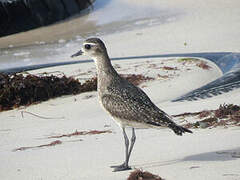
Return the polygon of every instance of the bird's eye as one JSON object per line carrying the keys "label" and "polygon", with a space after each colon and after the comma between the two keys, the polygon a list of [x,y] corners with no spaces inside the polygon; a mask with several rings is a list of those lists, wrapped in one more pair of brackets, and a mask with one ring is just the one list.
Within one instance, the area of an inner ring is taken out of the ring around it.
{"label": "bird's eye", "polygon": [[86,47],[84,48],[88,50],[91,49],[91,45],[87,44],[83,47]]}

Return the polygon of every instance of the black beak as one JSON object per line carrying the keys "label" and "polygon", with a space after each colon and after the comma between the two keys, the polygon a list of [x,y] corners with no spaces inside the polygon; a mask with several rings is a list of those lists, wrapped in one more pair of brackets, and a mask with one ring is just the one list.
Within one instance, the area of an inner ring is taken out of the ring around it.
{"label": "black beak", "polygon": [[83,51],[81,50],[71,56],[72,58],[78,56],[82,55],[83,53]]}

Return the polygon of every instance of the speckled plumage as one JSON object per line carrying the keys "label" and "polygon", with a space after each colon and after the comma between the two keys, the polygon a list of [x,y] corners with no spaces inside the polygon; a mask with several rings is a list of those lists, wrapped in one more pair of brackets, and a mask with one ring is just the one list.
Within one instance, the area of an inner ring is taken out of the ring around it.
{"label": "speckled plumage", "polygon": [[[126,159],[124,164],[115,167],[116,171],[129,169],[128,165],[128,161],[136,138],[135,135],[134,128],[140,128],[153,127],[157,128],[162,127],[166,127],[171,129],[178,135],[182,135],[182,133],[187,132],[191,133],[191,131],[178,125],[172,121],[171,117],[157,107],[143,91],[139,88],[135,86],[131,83],[119,76],[113,67],[108,56],[106,48],[104,44],[100,39],[94,38],[90,38],[85,41],[83,49],[76,54],[78,55],[82,53],[92,57],[95,62],[97,70],[98,78],[98,90],[99,100],[103,107],[117,122],[122,127],[125,141],[126,149]],[[130,150],[127,149],[129,144],[127,136],[125,132],[125,127],[132,127],[132,136]]]}
{"label": "speckled plumage", "polygon": [[176,134],[180,135],[187,130],[184,128],[177,125],[171,120],[170,116],[158,108],[142,90],[126,80],[119,76],[119,75],[112,66],[104,44],[100,39],[92,38],[85,41],[84,44],[91,43],[96,44],[100,47],[95,50],[96,55],[94,57],[98,73],[98,89],[99,99],[105,110],[123,127],[135,127],[139,128],[143,127],[167,127],[172,129]]}
{"label": "speckled plumage", "polygon": [[106,89],[107,89],[104,93],[100,93],[100,100],[104,108],[115,118],[122,119],[123,123],[122,124],[124,127],[124,121],[128,121],[129,126],[131,126],[131,121],[134,127],[135,122],[137,123],[141,123],[145,126],[149,126],[151,124],[155,124],[159,126],[163,126],[167,127],[171,122],[168,121],[169,118],[166,115],[166,114],[153,104],[151,100],[148,97],[140,88],[136,87],[124,79],[119,78],[117,82],[113,80],[113,81],[108,84]]}

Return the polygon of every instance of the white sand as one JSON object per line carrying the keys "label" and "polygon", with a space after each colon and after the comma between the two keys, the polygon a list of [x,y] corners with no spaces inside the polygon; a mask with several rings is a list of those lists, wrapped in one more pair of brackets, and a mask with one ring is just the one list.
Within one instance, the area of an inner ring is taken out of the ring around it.
{"label": "white sand", "polygon": [[[101,108],[98,103],[96,91],[73,96],[68,96],[55,99],[28,107],[0,113],[0,179],[7,180],[23,179],[60,180],[77,180],[81,179],[88,180],[96,179],[111,180],[125,180],[131,171],[113,173],[109,166],[121,163],[124,158],[124,147],[121,130]],[[185,13],[179,20],[163,25],[143,28],[143,29],[113,34],[102,37],[106,43],[111,57],[122,56],[135,56],[171,53],[226,51],[239,51],[240,43],[238,39],[240,33],[239,8],[237,0],[225,1],[213,0],[206,2],[199,0],[195,1],[185,0],[181,1],[166,0],[161,4],[156,2],[155,6],[162,5],[180,9]],[[155,173],[168,180],[199,180],[205,179],[218,180],[235,180],[240,178],[240,159],[231,157],[231,152],[240,151],[240,143],[239,138],[240,128],[233,127],[228,128],[200,129],[194,130],[194,134],[189,134],[179,137],[167,129],[159,130],[146,129],[137,131],[137,141],[130,162],[131,166]],[[208,62],[212,68],[208,70],[203,70],[193,65],[189,65],[190,71],[175,59],[163,61],[166,66],[176,67],[180,70],[166,72],[161,69],[148,68],[148,63],[163,66],[160,59],[139,60],[113,61],[121,67],[117,69],[120,73],[145,73],[149,76],[157,77],[157,74],[166,75],[171,75],[168,80],[160,79],[144,84],[144,89],[154,102],[165,111],[171,115],[185,112],[198,111],[205,109],[214,109],[223,103],[229,103],[240,104],[239,89],[209,99],[190,102],[181,102],[173,103],[168,101],[191,90],[199,87],[223,75],[214,64]],[[92,70],[84,76],[80,76],[85,78],[94,76],[95,68],[93,62],[83,64],[58,67],[41,70],[36,72],[51,71],[62,71],[68,75],[75,75]],[[100,130],[112,130],[114,133],[106,134],[79,136],[54,139],[48,139],[49,136],[70,133],[95,129]],[[44,145],[56,140],[62,140],[62,144],[51,147],[34,148],[23,151],[12,151],[17,148]],[[21,116],[22,110],[54,119],[42,119],[26,113]],[[79,48],[69,50],[69,55]],[[215,153],[221,151],[226,153]],[[176,118],[176,122],[181,122]],[[135,68],[138,64],[142,65]]]}
{"label": "white sand", "polygon": [[[0,129],[1,137],[1,162],[0,169],[1,179],[92,179],[102,177],[99,179],[125,179],[130,171],[114,173],[109,166],[119,163],[123,160],[124,146],[120,129],[102,109],[98,103],[96,91],[73,96],[69,96],[55,99],[25,108],[18,109],[1,113]],[[140,168],[156,173],[167,179],[189,179],[193,178],[198,179],[219,179],[234,178],[239,175],[238,170],[239,159],[231,158],[231,152],[226,154],[215,154],[216,151],[234,150],[239,147],[238,134],[240,129],[234,128],[223,129],[218,128],[214,129],[195,130],[193,135],[188,134],[180,137],[166,129],[162,130],[137,130],[137,142],[130,162],[133,167]],[[166,101],[181,93],[185,93],[189,87],[189,82],[193,82],[198,79],[197,83],[191,85],[196,88],[222,75],[213,63],[208,63],[212,68],[208,70],[204,70],[196,66],[196,62],[184,65],[176,59],[168,59],[157,59],[149,62],[145,60],[140,62],[139,60],[115,61],[114,64],[120,73],[142,73],[146,72],[148,76],[155,77],[159,73],[170,77],[166,79],[160,78],[142,85],[155,103],[170,114],[174,114],[216,107],[220,104],[225,102],[232,103],[240,101],[236,96],[239,90],[217,97],[195,102],[173,103]],[[87,63],[82,65],[72,65],[38,70],[31,73],[62,71],[69,75],[75,75],[79,73],[86,73],[86,75],[77,77],[94,77],[94,63]],[[97,130],[113,130],[112,134],[78,136],[53,139],[48,139],[49,136],[67,134],[77,131]],[[13,152],[15,148],[37,146],[47,144],[60,139],[63,144],[52,147],[45,147]],[[179,68],[174,71],[165,71],[159,68],[165,66]],[[53,119],[43,119],[27,113],[20,114],[25,111]],[[184,87],[180,91],[178,87]],[[221,143],[217,141],[221,138]]]}

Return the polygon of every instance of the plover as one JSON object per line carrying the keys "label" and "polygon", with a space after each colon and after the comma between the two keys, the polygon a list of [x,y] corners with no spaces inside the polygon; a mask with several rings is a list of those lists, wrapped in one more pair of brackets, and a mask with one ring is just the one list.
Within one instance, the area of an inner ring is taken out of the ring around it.
{"label": "plover", "polygon": [[[160,128],[164,127],[169,128],[174,131],[177,135],[181,135],[186,132],[191,133],[193,132],[183,127],[178,125],[174,122],[170,116],[156,106],[144,92],[144,91],[137,87],[120,76],[113,67],[104,44],[100,39],[96,38],[91,38],[84,41],[82,49],[75,54],[71,55],[73,57],[81,55],[86,55],[90,57],[94,60],[97,70],[97,78],[98,76],[97,88],[99,99],[101,105],[120,126],[122,129],[125,142],[125,159],[124,163],[118,166],[110,166],[116,171],[121,171],[131,169],[128,164],[131,153],[136,139],[135,132],[135,128]],[[132,128],[132,134],[130,148],[129,145],[129,140],[125,130],[128,127]]]}

